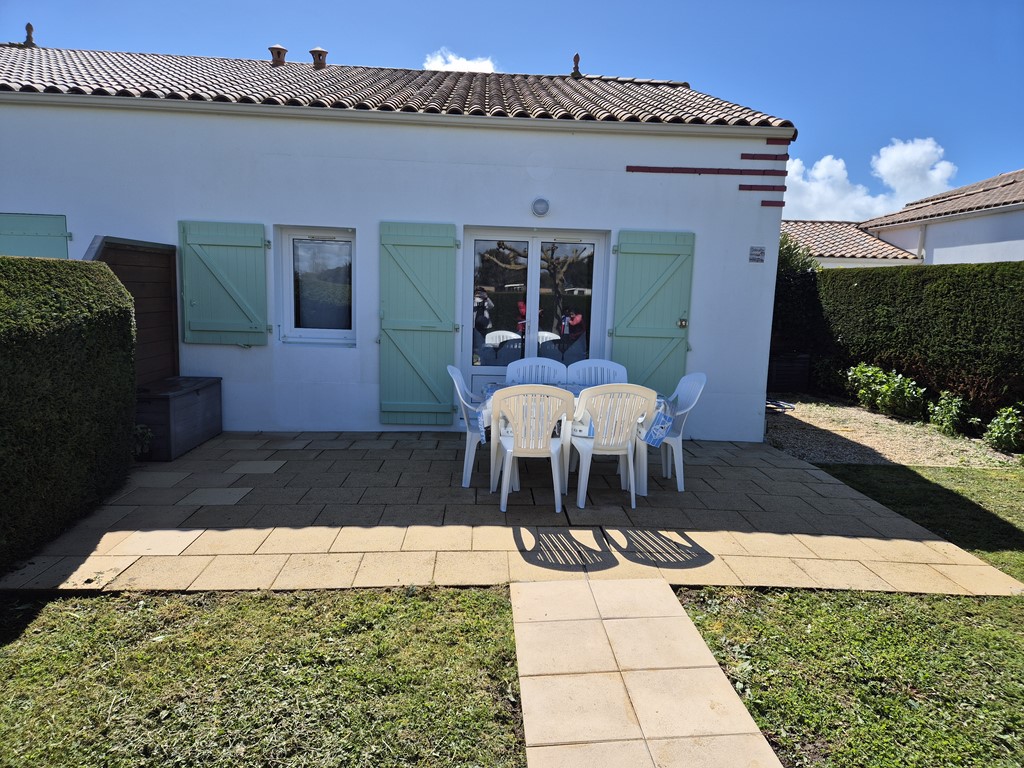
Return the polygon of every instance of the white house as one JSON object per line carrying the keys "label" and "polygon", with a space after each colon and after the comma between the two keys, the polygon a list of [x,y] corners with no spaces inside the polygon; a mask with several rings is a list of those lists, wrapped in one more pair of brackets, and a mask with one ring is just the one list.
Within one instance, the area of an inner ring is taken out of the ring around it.
{"label": "white house", "polygon": [[897,247],[867,232],[857,222],[817,220],[782,220],[781,231],[807,250],[819,265],[828,268],[899,266],[913,264],[921,264],[922,260],[913,253]]}
{"label": "white house", "polygon": [[[501,377],[509,356],[610,357],[627,365],[631,379],[668,392],[686,371],[706,371],[710,383],[687,425],[689,436],[714,440],[762,440],[771,318],[787,146],[797,133],[790,122],[698,92],[685,83],[570,74],[552,76],[439,72],[329,65],[323,50],[312,50],[313,61],[289,62],[278,46],[262,61],[41,48],[29,43],[0,45],[0,147],[4,147],[0,203],[0,252],[82,258],[97,235],[178,246],[181,375],[222,377],[224,427],[232,431],[457,429],[447,363],[459,365],[474,388]],[[519,331],[512,345],[486,341],[495,330]],[[490,306],[484,318],[473,309],[478,292]],[[570,329],[569,308],[585,320]]]}
{"label": "white house", "polygon": [[863,222],[858,226],[897,247],[912,252],[926,264],[974,263],[1024,260],[1024,168],[910,203],[900,211]]}

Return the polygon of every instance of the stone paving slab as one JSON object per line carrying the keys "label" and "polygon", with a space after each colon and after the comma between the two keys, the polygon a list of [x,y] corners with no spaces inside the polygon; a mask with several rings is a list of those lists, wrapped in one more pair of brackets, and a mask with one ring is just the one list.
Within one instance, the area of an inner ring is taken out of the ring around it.
{"label": "stone paving slab", "polygon": [[512,583],[511,590],[528,764],[533,768],[555,766],[633,765],[666,768],[705,766],[728,768],[780,768],[781,765],[670,588],[662,579],[577,582]]}

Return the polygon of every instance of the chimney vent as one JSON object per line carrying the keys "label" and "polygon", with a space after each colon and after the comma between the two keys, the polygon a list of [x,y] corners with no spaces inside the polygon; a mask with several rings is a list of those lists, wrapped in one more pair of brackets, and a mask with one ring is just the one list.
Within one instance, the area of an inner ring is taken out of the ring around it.
{"label": "chimney vent", "polygon": [[309,51],[313,58],[314,69],[324,69],[327,64],[326,59],[329,52],[320,47],[315,47]]}
{"label": "chimney vent", "polygon": [[33,36],[34,29],[32,23],[27,23],[25,28],[26,30],[26,38],[23,47],[30,48],[35,47]]}
{"label": "chimney vent", "polygon": [[278,67],[285,64],[285,58],[287,51],[287,49],[279,45],[273,45],[268,48],[272,56],[271,66]]}

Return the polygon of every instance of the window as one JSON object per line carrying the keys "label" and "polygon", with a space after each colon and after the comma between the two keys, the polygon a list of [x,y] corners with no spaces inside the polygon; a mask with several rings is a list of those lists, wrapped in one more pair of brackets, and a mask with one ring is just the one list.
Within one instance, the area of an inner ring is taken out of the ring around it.
{"label": "window", "polygon": [[354,229],[286,229],[281,231],[282,273],[282,302],[281,337],[283,341],[322,343],[354,342],[352,275],[354,250]]}
{"label": "window", "polygon": [[590,327],[592,316],[595,254],[601,242],[594,234],[573,236],[542,232],[517,239],[514,231],[504,240],[497,231],[480,231],[480,236],[472,238],[474,258],[472,296],[473,329],[472,366],[500,368],[517,359],[539,355],[569,363],[588,358],[590,354]]}

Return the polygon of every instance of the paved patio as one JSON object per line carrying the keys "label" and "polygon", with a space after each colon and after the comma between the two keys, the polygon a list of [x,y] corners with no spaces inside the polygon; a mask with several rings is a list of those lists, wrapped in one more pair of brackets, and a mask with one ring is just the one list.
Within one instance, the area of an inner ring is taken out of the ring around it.
{"label": "paved patio", "polygon": [[813,467],[764,444],[687,443],[685,493],[660,476],[660,458],[652,451],[648,494],[630,510],[628,493],[620,490],[614,460],[595,461],[585,510],[576,509],[573,476],[564,515],[554,514],[548,464],[524,462],[521,492],[510,494],[508,515],[487,488],[486,451],[479,452],[471,489],[461,488],[462,433],[307,433],[282,435],[225,433],[173,462],[138,464],[125,487],[94,514],[38,552],[22,568],[0,579],[0,588],[58,590],[206,590],[380,587],[416,584],[485,585],[556,579],[661,579],[672,585],[741,585],[970,594],[1008,594],[1022,591],[1022,584]]}
{"label": "paved patio", "polygon": [[528,760],[531,768],[613,765],[724,768],[776,768],[780,764],[669,587],[681,585],[741,585],[988,595],[1024,594],[1024,585],[809,465],[763,444],[690,442],[686,447],[686,492],[660,477],[660,458],[651,452],[649,492],[630,510],[628,493],[620,489],[615,460],[594,461],[586,510],[576,509],[573,477],[562,516],[554,512],[548,462],[523,463],[521,492],[511,494],[507,515],[487,488],[487,451],[480,450],[471,488],[461,488],[462,433],[303,434],[223,434],[173,462],[142,464],[104,506],[0,580],[0,589],[57,591],[319,589],[437,584],[462,586],[510,584]]}

